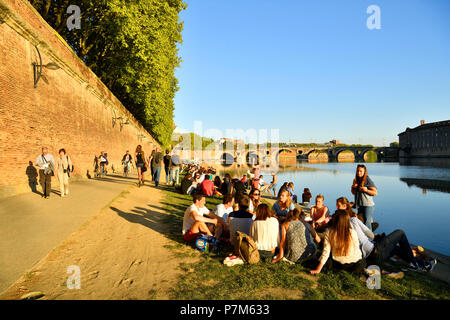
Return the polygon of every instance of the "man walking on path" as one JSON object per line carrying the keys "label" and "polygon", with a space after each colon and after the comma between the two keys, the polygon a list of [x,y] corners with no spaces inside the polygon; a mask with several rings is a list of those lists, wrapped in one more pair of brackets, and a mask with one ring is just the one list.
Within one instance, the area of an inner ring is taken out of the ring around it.
{"label": "man walking on path", "polygon": [[42,149],[42,154],[38,156],[35,163],[39,168],[40,184],[42,188],[43,197],[47,199],[50,197],[51,187],[51,178],[53,174],[55,166],[55,162],[53,156],[48,153],[48,149],[44,146]]}
{"label": "man walking on path", "polygon": [[156,151],[154,155],[153,154],[152,163],[154,172],[154,176],[155,186],[158,187],[161,170],[161,164],[163,156],[162,155],[159,148],[156,148]]}

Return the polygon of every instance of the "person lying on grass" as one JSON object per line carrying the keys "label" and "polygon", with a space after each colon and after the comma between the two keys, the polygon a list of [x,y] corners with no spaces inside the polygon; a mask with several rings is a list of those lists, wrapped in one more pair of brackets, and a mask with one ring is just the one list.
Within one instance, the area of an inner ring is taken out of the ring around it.
{"label": "person lying on grass", "polygon": [[182,231],[185,241],[190,242],[194,241],[203,234],[207,235],[212,236],[212,234],[206,223],[210,223],[217,226],[218,221],[213,215],[211,219],[204,216],[210,216],[209,210],[205,207],[206,200],[205,196],[201,194],[193,194],[193,204],[187,208],[184,214],[183,223],[183,227]]}
{"label": "person lying on grass", "polygon": [[285,257],[288,261],[295,263],[300,263],[315,255],[317,248],[314,241],[318,243],[322,240],[319,237],[312,226],[308,223],[302,220],[302,209],[296,208],[293,210],[289,211],[286,222],[284,222],[281,228],[281,242],[279,248],[279,253],[277,257],[271,261],[273,263],[277,263]]}
{"label": "person lying on grass", "polygon": [[361,274],[365,268],[366,264],[359,246],[359,242],[357,234],[352,228],[350,222],[350,215],[344,210],[337,210],[335,214],[338,214],[333,221],[334,223],[326,229],[324,237],[324,248],[321,256],[319,260],[319,264],[316,269],[309,272],[312,274],[319,274],[324,268],[324,271],[328,271],[332,269],[340,269],[357,274]]}
{"label": "person lying on grass", "polygon": [[[356,231],[363,256],[369,265],[381,265],[382,262],[396,255],[406,262],[408,264],[408,268],[413,271],[431,271],[436,264],[436,260],[426,261],[415,257],[412,250],[407,237],[404,231],[399,229],[394,231],[388,235],[375,236],[371,230],[359,219],[357,218],[357,214],[352,210],[348,201],[345,197],[337,198],[337,207],[345,210],[351,216],[350,221],[351,227]],[[333,221],[338,217],[333,216]]]}

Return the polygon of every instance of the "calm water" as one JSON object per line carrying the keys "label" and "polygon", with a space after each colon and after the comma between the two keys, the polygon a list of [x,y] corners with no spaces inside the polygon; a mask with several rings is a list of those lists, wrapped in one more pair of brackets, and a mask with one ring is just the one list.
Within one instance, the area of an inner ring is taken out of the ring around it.
{"label": "calm water", "polygon": [[[378,190],[378,195],[374,197],[375,205],[374,220],[380,224],[376,232],[388,234],[396,229],[404,229],[411,243],[419,245],[450,256],[450,165],[428,166],[420,165],[401,165],[397,163],[365,163],[369,175],[374,182]],[[336,199],[342,196],[348,197],[349,201],[354,201],[354,197],[350,190],[357,164],[353,163],[299,163],[298,167],[305,167],[319,169],[312,171],[290,171],[278,173],[280,188],[282,181],[294,182],[294,190],[300,201],[303,188],[308,187],[313,195],[312,203],[317,194],[322,193],[325,198],[325,205],[334,213]],[[265,173],[265,181],[270,181],[269,175]]]}

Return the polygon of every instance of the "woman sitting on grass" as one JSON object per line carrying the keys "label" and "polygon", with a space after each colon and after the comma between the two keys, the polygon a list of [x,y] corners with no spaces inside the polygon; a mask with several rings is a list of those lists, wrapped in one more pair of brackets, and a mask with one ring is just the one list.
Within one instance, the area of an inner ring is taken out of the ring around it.
{"label": "woman sitting on grass", "polygon": [[317,195],[315,200],[315,204],[316,205],[311,208],[311,216],[313,220],[313,226],[316,230],[318,232],[323,232],[327,226],[328,223],[330,219],[329,214],[329,209],[325,206],[323,205],[324,201],[324,196],[320,194],[318,195]]}
{"label": "woman sitting on grass", "polygon": [[304,205],[309,204],[310,200],[312,197],[311,193],[309,189],[310,188],[304,188],[304,191],[302,195],[302,202]]}
{"label": "woman sitting on grass", "polygon": [[198,190],[198,186],[200,185],[199,179],[200,181],[200,174],[198,173],[196,173],[193,177],[191,186],[189,188],[187,191],[187,194],[191,195],[195,194]]}
{"label": "woman sitting on grass", "polygon": [[279,244],[279,223],[277,219],[273,217],[270,209],[268,205],[264,204],[259,204],[256,210],[256,217],[251,226],[250,231],[250,235],[255,242],[261,258],[263,260],[267,260],[271,261],[275,252],[275,250]]}
{"label": "woman sitting on grass", "polygon": [[301,218],[302,210],[296,207],[294,210],[289,212],[286,222],[284,222],[281,228],[281,234],[282,232],[280,247],[279,245],[280,250],[277,258],[272,260],[272,263],[276,263],[284,258],[293,263],[300,263],[315,255],[317,249],[314,240],[318,243],[320,242],[320,238],[310,224],[305,222]]}
{"label": "woman sitting on grass", "polygon": [[281,192],[278,199],[275,203],[272,208],[272,210],[277,218],[280,222],[284,222],[286,219],[287,215],[290,211],[295,209],[295,205],[293,203],[288,190],[285,189],[281,191]]}
{"label": "woman sitting on grass", "polygon": [[[413,253],[405,232],[399,229],[386,236],[385,234],[375,236],[371,230],[358,218],[356,214],[351,208],[348,201],[345,197],[337,198],[337,207],[342,208],[351,216],[350,221],[352,229],[356,231],[363,256],[369,265],[381,265],[382,262],[396,255],[406,262],[410,270],[417,271],[431,271],[437,263],[437,260],[425,261],[415,257]],[[337,219],[336,213],[333,217],[333,221]]]}
{"label": "woman sitting on grass", "polygon": [[[335,214],[337,214],[333,224],[325,230],[324,247],[319,264],[316,269],[309,272],[312,274],[319,274],[323,269],[326,271],[333,269],[340,269],[359,274],[364,270],[366,264],[359,246],[358,234],[351,228],[350,219],[350,215],[344,210],[337,210]],[[331,260],[329,258],[331,253]]]}
{"label": "woman sitting on grass", "polygon": [[256,189],[252,189],[249,195],[250,199],[249,208],[249,212],[255,214],[256,209],[261,202],[260,191],[261,190]]}

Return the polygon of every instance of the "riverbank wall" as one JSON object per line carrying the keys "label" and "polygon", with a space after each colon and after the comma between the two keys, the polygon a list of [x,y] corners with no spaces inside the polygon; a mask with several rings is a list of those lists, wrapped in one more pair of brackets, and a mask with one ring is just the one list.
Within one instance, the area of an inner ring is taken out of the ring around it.
{"label": "riverbank wall", "polygon": [[[71,179],[84,179],[88,177],[88,170],[92,173],[94,156],[103,151],[107,152],[109,161],[117,168],[121,167],[121,158],[127,149],[132,153],[139,143],[148,154],[159,144],[142,126],[91,70],[79,58],[55,30],[50,27],[27,0],[0,0],[0,53],[2,60],[0,69],[0,198],[32,191],[38,180],[36,167],[32,166],[44,145],[55,158],[59,149],[65,148],[73,163],[75,170]],[[57,65],[57,70],[42,67],[42,76],[36,84],[35,76],[41,69],[34,66],[41,64],[45,65],[52,63]]]}

